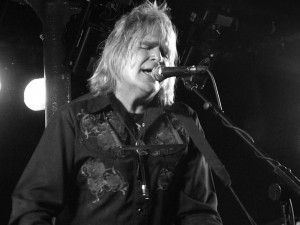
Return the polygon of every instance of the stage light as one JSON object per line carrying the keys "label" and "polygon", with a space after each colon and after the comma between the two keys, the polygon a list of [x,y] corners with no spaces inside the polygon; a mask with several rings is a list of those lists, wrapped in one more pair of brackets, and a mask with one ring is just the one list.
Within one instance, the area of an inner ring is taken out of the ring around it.
{"label": "stage light", "polygon": [[44,78],[39,78],[31,81],[26,87],[24,93],[24,101],[27,107],[32,110],[34,111],[38,111],[46,109],[45,108],[45,97],[46,93],[45,88],[45,82]]}

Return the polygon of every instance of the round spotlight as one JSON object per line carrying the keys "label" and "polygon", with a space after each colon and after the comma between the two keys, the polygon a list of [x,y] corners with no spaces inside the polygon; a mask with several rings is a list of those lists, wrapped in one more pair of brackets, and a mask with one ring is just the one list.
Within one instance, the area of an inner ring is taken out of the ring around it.
{"label": "round spotlight", "polygon": [[45,82],[44,78],[39,78],[31,81],[26,87],[24,93],[24,101],[27,107],[32,110],[34,111],[38,111],[46,109],[45,108],[45,98],[46,94],[45,87]]}

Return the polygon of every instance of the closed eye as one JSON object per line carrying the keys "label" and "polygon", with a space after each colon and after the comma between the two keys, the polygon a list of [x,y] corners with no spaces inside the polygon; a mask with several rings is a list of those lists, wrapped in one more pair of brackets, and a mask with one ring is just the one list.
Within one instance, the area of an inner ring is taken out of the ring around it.
{"label": "closed eye", "polygon": [[147,50],[152,50],[154,48],[159,46],[159,48],[161,55],[163,58],[168,59],[169,57],[169,50],[166,45],[160,43],[155,41],[156,42],[148,41],[142,41],[139,46],[140,49]]}

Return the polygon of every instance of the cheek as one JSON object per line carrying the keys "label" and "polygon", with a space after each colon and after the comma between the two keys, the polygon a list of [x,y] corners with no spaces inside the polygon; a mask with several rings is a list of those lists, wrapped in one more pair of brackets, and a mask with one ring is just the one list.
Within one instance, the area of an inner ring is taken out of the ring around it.
{"label": "cheek", "polygon": [[135,69],[138,65],[138,58],[135,56],[131,56],[127,57],[125,60],[124,58],[126,70],[131,70],[131,71]]}
{"label": "cheek", "polygon": [[124,61],[122,62],[124,62],[122,67],[121,68],[120,73],[122,76],[123,77],[127,75],[128,74],[132,73],[133,70],[135,66],[136,62],[133,62],[135,61],[131,59],[133,58],[126,58],[128,59],[124,59]]}
{"label": "cheek", "polygon": [[148,56],[148,52],[144,50],[139,50],[135,52],[132,56],[127,59],[130,61],[128,61],[131,66],[131,68],[134,68],[139,69],[140,66],[149,58]]}
{"label": "cheek", "polygon": [[133,70],[137,69],[138,65],[138,64],[137,60],[135,60],[131,59],[130,61],[129,59],[129,63],[130,67],[128,67],[132,70]]}

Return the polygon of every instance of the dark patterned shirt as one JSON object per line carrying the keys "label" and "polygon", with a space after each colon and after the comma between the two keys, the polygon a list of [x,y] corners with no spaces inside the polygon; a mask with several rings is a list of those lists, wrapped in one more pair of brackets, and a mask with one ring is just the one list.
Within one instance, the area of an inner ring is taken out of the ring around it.
{"label": "dark patterned shirt", "polygon": [[[222,225],[217,209],[217,200],[210,171],[204,158],[191,141],[187,132],[176,117],[176,112],[173,107],[164,108],[160,107],[149,107],[143,115],[136,116],[129,114],[118,100],[113,96],[89,97],[73,102],[63,107],[51,120],[44,133],[13,194],[13,207],[10,224],[30,225],[37,224],[51,224],[55,216],[57,224],[69,225],[127,225],[131,224],[146,225],[190,224],[213,225]],[[196,114],[189,108],[181,105],[195,121],[201,130]]]}

